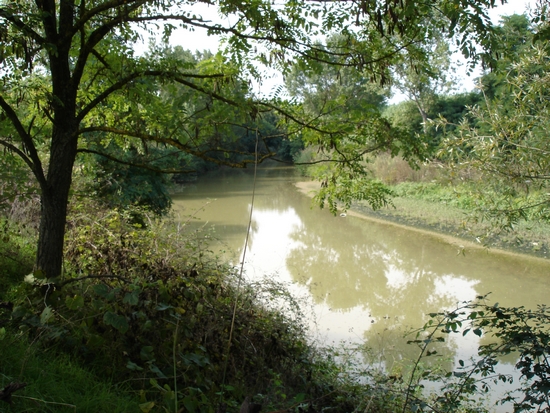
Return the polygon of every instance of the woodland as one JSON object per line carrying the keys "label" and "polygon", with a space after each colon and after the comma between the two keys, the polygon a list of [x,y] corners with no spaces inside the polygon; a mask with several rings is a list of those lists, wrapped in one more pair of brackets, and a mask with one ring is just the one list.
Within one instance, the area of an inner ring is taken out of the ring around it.
{"label": "woodland", "polygon": [[[488,223],[475,236],[486,240],[516,231],[521,222],[531,227],[548,224],[550,163],[548,142],[550,74],[548,7],[542,0],[524,15],[511,15],[493,25],[487,12],[499,3],[494,0],[273,1],[115,0],[0,0],[0,349],[0,405],[3,411],[162,412],[267,412],[488,411],[478,400],[494,384],[513,380],[494,371],[501,355],[518,354],[516,367],[525,379],[515,384],[518,392],[505,396],[515,411],[547,411],[550,407],[548,310],[543,302],[534,309],[490,307],[481,297],[450,312],[433,313],[411,342],[420,348],[420,355],[406,378],[358,365],[342,364],[338,348],[319,348],[309,341],[299,303],[277,282],[243,286],[235,269],[208,251],[203,237],[170,220],[172,188],[218,168],[250,168],[269,160],[296,165],[305,175],[321,183],[314,202],[335,212],[361,203],[374,210],[392,206],[394,197],[448,199],[467,211],[473,223]],[[459,371],[444,372],[423,368],[423,358],[432,355],[431,345],[454,333],[494,336],[496,342],[480,347],[477,362],[462,362]],[[182,28],[222,36],[221,50],[211,51],[173,46],[170,39]],[[470,70],[481,67],[477,90],[459,93],[454,67],[456,54],[463,56]],[[266,70],[279,72],[284,82],[270,94],[256,94],[253,85],[264,82]],[[397,178],[395,168],[379,169],[380,159],[398,159],[418,175]],[[441,383],[438,395],[423,396],[423,379]],[[206,4],[223,17],[220,23],[198,12]],[[397,90],[406,98],[398,104],[387,103]],[[135,46],[144,39],[152,39],[143,53]]]}

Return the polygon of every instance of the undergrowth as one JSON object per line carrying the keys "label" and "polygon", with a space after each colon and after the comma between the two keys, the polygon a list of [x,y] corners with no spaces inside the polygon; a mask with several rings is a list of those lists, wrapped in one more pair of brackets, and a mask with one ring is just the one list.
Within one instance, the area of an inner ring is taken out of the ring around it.
{"label": "undergrowth", "polygon": [[[176,411],[203,412],[236,411],[247,396],[264,406],[265,411],[280,409],[346,412],[353,411],[360,400],[383,398],[383,392],[370,392],[368,387],[344,378],[341,367],[321,350],[310,344],[298,304],[280,284],[269,282],[238,286],[237,273],[208,252],[205,233],[187,233],[185,227],[165,220],[156,220],[141,212],[145,225],[135,223],[135,213],[96,210],[91,216],[89,208],[76,208],[69,222],[65,255],[65,273],[60,279],[44,279],[38,271],[27,277],[25,283],[15,283],[5,296],[14,310],[4,309],[2,318],[8,331],[20,331],[38,348],[67,354],[80,365],[124,387],[127,396],[139,401],[141,412]],[[284,304],[284,310],[268,304],[272,299]],[[381,406],[371,401],[370,406]]]}
{"label": "undergrowth", "polygon": [[[399,374],[393,376],[361,362],[360,348],[318,348],[309,341],[299,304],[282,285],[268,281],[241,285],[234,269],[222,263],[208,249],[208,234],[188,231],[184,225],[154,219],[142,211],[133,212],[94,210],[84,206],[74,209],[69,221],[65,255],[65,273],[59,279],[44,279],[39,272],[26,276],[24,282],[12,279],[3,291],[0,309],[0,386],[25,382],[27,386],[13,393],[11,406],[0,399],[2,411],[163,412],[236,412],[245,399],[261,404],[266,412],[340,412],[485,411],[477,402],[477,394],[489,387],[461,370],[446,372],[439,367],[427,369],[423,363],[425,357],[435,354],[429,345],[440,340],[439,332],[461,332],[457,328],[472,322],[470,330],[479,335],[487,331],[503,341],[500,347],[481,346],[479,353],[488,364],[471,364],[473,374],[492,374],[494,355],[503,354],[520,349],[525,356],[518,365],[525,377],[540,377],[541,386],[521,388],[528,397],[516,405],[518,411],[546,401],[547,367],[544,363],[548,338],[546,327],[525,329],[526,322],[548,321],[546,308],[537,313],[468,304],[455,312],[430,315],[434,318],[410,341],[420,346],[420,356]],[[423,393],[424,380],[434,380],[443,386],[444,393],[428,396]],[[496,375],[488,378],[496,382],[510,379]]]}
{"label": "undergrowth", "polygon": [[26,383],[25,387],[15,392],[11,397],[11,403],[0,402],[0,411],[8,413],[25,412],[47,413],[52,412],[105,412],[114,413],[139,412],[138,399],[129,397],[124,388],[120,389],[108,380],[98,378],[95,374],[79,365],[76,361],[67,355],[43,348],[37,343],[30,342],[24,335],[8,331],[4,328],[0,332],[0,353],[2,357],[0,373],[0,389],[11,383]]}

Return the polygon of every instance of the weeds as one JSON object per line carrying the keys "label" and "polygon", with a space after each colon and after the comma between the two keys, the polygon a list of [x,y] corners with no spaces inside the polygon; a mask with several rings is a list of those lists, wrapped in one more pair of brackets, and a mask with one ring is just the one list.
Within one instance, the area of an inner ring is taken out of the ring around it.
{"label": "weeds", "polygon": [[101,380],[92,373],[82,368],[67,355],[59,354],[54,351],[41,349],[37,343],[29,342],[23,335],[5,331],[0,341],[0,353],[2,357],[0,376],[0,389],[12,382],[23,382],[28,384],[25,388],[14,393],[11,404],[1,402],[1,411],[6,412],[76,412],[139,412],[138,404],[126,395],[124,389],[119,389],[107,380]]}
{"label": "weeds", "polygon": [[[282,287],[274,282],[243,286],[239,294],[233,341],[228,352],[227,341],[235,295],[236,277],[232,269],[219,263],[209,252],[202,235],[175,228],[165,221],[148,220],[145,228],[133,222],[131,214],[109,211],[90,219],[87,214],[75,214],[71,220],[66,251],[65,275],[62,279],[44,280],[38,273],[10,292],[15,302],[11,325],[27,332],[37,343],[74,355],[84,365],[128,387],[140,401],[142,411],[177,411],[183,407],[190,412],[214,412],[219,404],[238,406],[247,395],[273,409],[288,406],[332,407],[335,412],[353,411],[351,399],[341,392],[365,393],[359,387],[340,380],[329,372],[336,368],[332,362],[325,361],[309,343],[298,305]],[[222,380],[222,367],[227,364],[226,380]]]}

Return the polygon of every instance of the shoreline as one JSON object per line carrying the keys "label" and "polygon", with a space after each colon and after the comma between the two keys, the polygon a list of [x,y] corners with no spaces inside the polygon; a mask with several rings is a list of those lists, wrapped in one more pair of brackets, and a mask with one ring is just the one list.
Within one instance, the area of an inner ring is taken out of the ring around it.
{"label": "shoreline", "polygon": [[[350,208],[346,213],[357,218],[374,222],[378,224],[387,225],[407,230],[434,237],[445,243],[456,247],[461,252],[467,252],[468,249],[479,251],[485,250],[488,253],[493,253],[499,255],[513,256],[533,259],[539,261],[548,262],[548,258],[527,253],[515,251],[499,247],[491,247],[480,244],[465,238],[440,231],[430,228],[423,228],[422,226],[410,224],[385,216],[377,215],[375,211],[369,211],[365,210],[361,211],[364,207],[356,205]],[[318,189],[318,182],[314,181],[298,181],[293,184],[300,192],[309,197],[314,198],[312,192]]]}

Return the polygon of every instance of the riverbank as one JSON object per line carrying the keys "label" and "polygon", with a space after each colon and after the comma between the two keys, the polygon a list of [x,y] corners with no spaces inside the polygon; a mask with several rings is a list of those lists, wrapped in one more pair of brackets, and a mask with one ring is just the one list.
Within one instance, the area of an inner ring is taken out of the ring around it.
{"label": "riverbank", "polygon": [[[487,223],[472,223],[468,216],[466,211],[447,205],[423,200],[400,197],[392,198],[394,206],[385,208],[375,211],[365,203],[356,202],[346,214],[390,225],[406,228],[410,230],[435,236],[444,242],[455,246],[458,252],[465,252],[469,249],[489,249],[494,252],[510,255],[528,255],[544,260],[549,259],[550,229],[543,226],[532,228],[525,224],[517,233],[506,233],[494,236],[489,239],[483,239],[476,234],[483,233],[488,227]],[[313,181],[295,182],[296,187],[303,193],[312,198],[320,183]]]}

